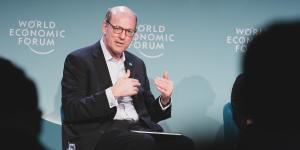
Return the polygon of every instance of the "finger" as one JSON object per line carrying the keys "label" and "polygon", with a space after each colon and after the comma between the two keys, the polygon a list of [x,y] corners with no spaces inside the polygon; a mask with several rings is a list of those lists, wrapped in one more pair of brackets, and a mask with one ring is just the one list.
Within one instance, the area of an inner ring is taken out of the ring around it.
{"label": "finger", "polygon": [[139,80],[135,79],[130,79],[131,83],[135,84],[139,84],[140,86],[140,84]]}
{"label": "finger", "polygon": [[165,89],[168,89],[167,86],[166,86],[162,84],[156,84],[156,87],[164,90],[164,91],[168,91]]}
{"label": "finger", "polygon": [[155,84],[158,84],[164,87],[169,88],[173,88],[173,82],[170,80],[162,78],[158,77],[160,78],[156,78],[155,80]]}
{"label": "finger", "polygon": [[131,89],[132,91],[131,90],[131,95],[136,95],[138,92],[139,91],[138,88],[135,87]]}
{"label": "finger", "polygon": [[137,92],[140,90],[136,87],[134,87],[134,91]]}
{"label": "finger", "polygon": [[166,70],[163,74],[163,78],[165,79],[169,79],[169,76],[167,71]]}
{"label": "finger", "polygon": [[162,83],[159,82],[155,83],[156,87],[160,87],[158,88],[163,89],[163,92],[167,93],[171,93],[173,91],[173,87],[172,83],[169,84],[168,82],[164,82]]}
{"label": "finger", "polygon": [[162,86],[168,86],[168,82],[164,79],[160,78],[162,79],[157,79],[155,80],[155,84]]}
{"label": "finger", "polygon": [[155,82],[160,82],[161,83],[165,81],[167,79],[164,79],[160,77],[156,77],[155,80]]}
{"label": "finger", "polygon": [[159,80],[157,78],[156,80],[155,78],[154,83],[156,86],[160,84],[161,84]]}
{"label": "finger", "polygon": [[156,87],[161,94],[161,95],[165,95],[166,91],[166,90],[161,87],[157,86]]}
{"label": "finger", "polygon": [[132,81],[131,84],[132,82],[132,86],[136,87],[141,85],[140,82],[136,81]]}
{"label": "finger", "polygon": [[130,76],[130,70],[128,68],[124,76],[124,78],[129,78]]}
{"label": "finger", "polygon": [[169,79],[163,78],[161,77],[157,77],[156,79],[157,81],[166,83],[170,81]]}
{"label": "finger", "polygon": [[139,80],[138,79],[130,78],[130,81],[133,82],[138,82],[139,84]]}

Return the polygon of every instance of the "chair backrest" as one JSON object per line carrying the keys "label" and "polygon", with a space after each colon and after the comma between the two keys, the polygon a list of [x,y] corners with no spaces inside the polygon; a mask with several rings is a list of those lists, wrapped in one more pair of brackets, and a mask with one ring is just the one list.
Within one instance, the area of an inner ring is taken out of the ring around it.
{"label": "chair backrest", "polygon": [[236,143],[238,138],[239,130],[234,120],[233,121],[232,107],[231,102],[229,102],[225,104],[223,110],[224,132],[224,138],[225,142],[229,143],[230,144]]}
{"label": "chair backrest", "polygon": [[67,150],[68,149],[67,146],[67,142],[66,135],[64,129],[64,114],[62,106],[60,108],[61,124],[62,128],[61,129],[62,145],[62,150]]}

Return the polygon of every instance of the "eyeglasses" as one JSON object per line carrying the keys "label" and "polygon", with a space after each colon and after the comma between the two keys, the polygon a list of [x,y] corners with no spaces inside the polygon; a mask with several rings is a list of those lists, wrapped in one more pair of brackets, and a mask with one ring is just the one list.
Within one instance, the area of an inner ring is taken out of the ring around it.
{"label": "eyeglasses", "polygon": [[125,31],[126,36],[133,37],[131,36],[135,36],[134,35],[136,31],[136,30],[129,29],[125,29],[119,26],[116,26],[112,25],[109,21],[105,21],[113,28],[113,32],[117,34],[121,34],[123,31],[124,29]]}

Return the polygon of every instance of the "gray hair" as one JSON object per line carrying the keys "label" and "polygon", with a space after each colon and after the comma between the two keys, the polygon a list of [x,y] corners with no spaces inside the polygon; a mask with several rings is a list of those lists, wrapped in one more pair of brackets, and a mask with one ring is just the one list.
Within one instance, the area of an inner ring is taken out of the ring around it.
{"label": "gray hair", "polygon": [[105,16],[105,21],[107,21],[105,22],[110,21],[112,15],[112,11],[114,11],[111,9],[117,9],[115,8],[123,7],[131,11],[134,15],[136,19],[136,21],[135,19],[137,25],[138,18],[137,20],[138,17],[137,16],[132,10],[125,6],[115,6],[117,7],[108,8],[108,9]]}

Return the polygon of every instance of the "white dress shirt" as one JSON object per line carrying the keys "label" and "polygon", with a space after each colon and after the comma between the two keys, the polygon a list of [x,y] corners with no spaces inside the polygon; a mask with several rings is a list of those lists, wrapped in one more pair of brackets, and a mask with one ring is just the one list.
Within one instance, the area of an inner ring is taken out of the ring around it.
{"label": "white dress shirt", "polygon": [[[122,97],[114,97],[112,93],[112,87],[110,87],[105,90],[106,94],[110,108],[117,106],[117,111],[115,117],[114,115],[114,120],[133,120],[137,121],[139,119],[138,116],[136,109],[134,107],[132,100],[133,100],[130,96]],[[100,43],[109,72],[113,85],[115,84],[117,80],[125,74],[125,68],[124,63],[126,58],[125,57],[124,53],[119,61],[116,61],[111,55],[107,49],[103,41],[103,38],[101,38]],[[160,106],[162,110],[166,110],[170,105],[163,107],[161,103],[159,101]]]}

